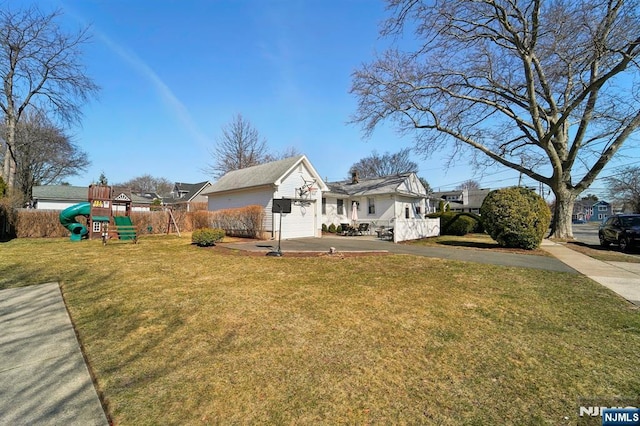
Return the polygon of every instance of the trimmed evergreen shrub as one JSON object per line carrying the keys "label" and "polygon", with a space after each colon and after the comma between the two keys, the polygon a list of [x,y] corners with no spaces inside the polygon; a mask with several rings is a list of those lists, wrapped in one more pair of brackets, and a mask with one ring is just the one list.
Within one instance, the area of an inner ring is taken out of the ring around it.
{"label": "trimmed evergreen shrub", "polygon": [[342,225],[338,225],[335,229],[335,230],[337,233],[341,233],[343,232]]}
{"label": "trimmed evergreen shrub", "polygon": [[336,231],[336,225],[332,223],[331,223],[328,228],[328,232],[333,233],[337,232]]}
{"label": "trimmed evergreen shrub", "polygon": [[222,241],[225,235],[225,231],[221,229],[217,228],[205,228],[194,230],[192,234],[192,243],[202,247],[210,246],[214,246],[216,242]]}
{"label": "trimmed evergreen shrub", "polygon": [[328,229],[327,225],[323,223],[322,226],[322,232],[325,233],[329,230]]}
{"label": "trimmed evergreen shrub", "polygon": [[[480,223],[480,219],[471,213],[459,213],[447,211],[448,212],[440,212],[428,214],[427,217],[432,218],[440,218],[441,235],[453,235],[462,236],[472,232],[483,232]],[[481,231],[475,231],[479,229]]]}
{"label": "trimmed evergreen shrub", "polygon": [[452,235],[463,236],[473,231],[476,221],[472,218],[463,214],[448,211],[443,213],[440,215],[441,225],[441,235]]}
{"label": "trimmed evergreen shrub", "polygon": [[549,227],[551,219],[551,213],[544,199],[533,191],[520,187],[513,187],[491,191],[484,200],[480,210],[483,225],[486,231],[500,246],[514,248],[533,249],[538,248]]}

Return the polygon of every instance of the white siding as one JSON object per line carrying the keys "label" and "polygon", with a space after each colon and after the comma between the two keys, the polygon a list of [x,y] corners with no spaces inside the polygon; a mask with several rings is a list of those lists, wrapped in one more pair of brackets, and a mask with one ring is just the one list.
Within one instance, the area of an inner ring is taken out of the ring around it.
{"label": "white siding", "polygon": [[251,190],[210,194],[208,197],[208,210],[212,211],[233,208],[238,208],[250,205],[259,205],[267,209],[265,216],[264,231],[271,231],[272,224],[270,211],[272,196],[272,189],[267,187],[264,187]]}
{"label": "white siding", "polygon": [[302,161],[286,175],[281,178],[277,187],[263,187],[255,189],[242,190],[219,193],[209,194],[208,208],[210,211],[231,208],[243,207],[249,205],[259,205],[265,207],[265,219],[264,230],[274,238],[278,237],[280,217],[277,213],[272,213],[272,199],[287,198],[293,199],[291,213],[282,215],[282,238],[317,237],[321,236],[321,224],[319,219],[321,215],[321,192],[316,183],[312,186],[317,188],[316,194],[304,202],[294,201],[301,198],[299,190],[305,183],[313,181],[313,176]]}
{"label": "white siding", "polygon": [[208,199],[208,210],[213,211],[223,209],[244,207],[250,205],[260,205],[266,208],[270,204],[273,194],[272,188],[263,187],[261,188],[251,189],[247,190],[230,192],[209,194]]}
{"label": "white siding", "polygon": [[[292,212],[283,216],[282,221],[282,238],[316,237],[321,235],[321,224],[319,220],[321,216],[321,192],[318,187],[318,182],[312,185],[316,188],[315,195],[309,194],[303,197],[300,193],[300,188],[314,180],[313,176],[304,163],[300,163],[281,179],[281,181],[274,194],[273,198],[290,198],[294,200],[292,204]],[[279,221],[278,214],[273,214],[274,220]],[[278,230],[278,222],[273,229]],[[299,200],[305,198],[304,202],[295,200]]]}
{"label": "white siding", "polygon": [[37,204],[37,210],[62,210],[79,203],[83,201],[68,202],[58,201],[51,201],[39,200]]}
{"label": "white siding", "polygon": [[[388,226],[388,223],[394,219],[395,215],[395,208],[394,197],[388,194],[383,196],[347,198],[343,199],[344,203],[344,209],[343,214],[338,214],[337,209],[337,198],[327,197],[326,202],[326,212],[323,216],[323,222],[328,226],[332,223],[336,225],[343,223],[351,223],[351,216],[352,204],[355,201],[360,203],[358,211],[358,222],[369,222],[373,227],[380,226]],[[374,198],[375,202],[375,214],[368,214],[367,201],[368,198]]]}

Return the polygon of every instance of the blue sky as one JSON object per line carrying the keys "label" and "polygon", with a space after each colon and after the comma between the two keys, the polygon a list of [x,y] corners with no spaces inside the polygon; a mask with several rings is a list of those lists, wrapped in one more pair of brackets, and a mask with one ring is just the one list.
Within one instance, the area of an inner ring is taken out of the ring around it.
{"label": "blue sky", "polygon": [[[210,154],[224,127],[238,113],[247,118],[266,140],[271,152],[280,152],[292,146],[307,156],[320,174],[330,181],[345,179],[351,165],[374,151],[393,153],[412,145],[411,137],[400,137],[391,126],[378,129],[370,139],[364,139],[360,127],[347,123],[356,108],[356,98],[349,93],[352,71],[384,48],[386,43],[378,37],[379,24],[385,16],[384,2],[375,0],[45,0],[38,3],[43,10],[63,9],[62,23],[68,30],[91,24],[92,42],[85,47],[84,61],[88,73],[101,88],[99,98],[84,106],[82,125],[69,131],[78,145],[89,154],[92,164],[86,173],[67,179],[71,184],[84,186],[96,181],[103,171],[110,183],[119,183],[144,174],[190,183],[213,179],[202,171],[213,159]],[[483,176],[475,174],[465,159],[447,170],[437,155],[427,159],[416,156],[420,174],[437,190],[450,189],[468,179],[478,180],[484,187],[495,188],[518,184],[518,173],[502,168]],[[538,185],[525,177],[524,184]],[[11,5],[29,2],[11,0]]]}

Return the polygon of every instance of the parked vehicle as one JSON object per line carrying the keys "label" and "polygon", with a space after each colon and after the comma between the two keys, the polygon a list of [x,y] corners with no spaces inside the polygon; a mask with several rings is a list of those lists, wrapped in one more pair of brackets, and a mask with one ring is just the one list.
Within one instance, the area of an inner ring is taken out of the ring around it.
{"label": "parked vehicle", "polygon": [[609,217],[600,225],[598,234],[601,246],[606,247],[612,244],[617,244],[622,252],[626,252],[630,250],[640,242],[640,214],[617,214]]}

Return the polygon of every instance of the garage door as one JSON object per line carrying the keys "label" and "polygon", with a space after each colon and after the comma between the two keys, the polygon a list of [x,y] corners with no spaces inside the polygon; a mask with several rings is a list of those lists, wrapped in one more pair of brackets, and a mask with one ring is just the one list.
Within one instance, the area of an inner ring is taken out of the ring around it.
{"label": "garage door", "polygon": [[[311,204],[307,206],[292,205],[292,209],[291,213],[283,215],[282,220],[282,239],[309,237],[315,236],[315,204]],[[279,220],[278,214],[274,215],[274,220],[277,221]]]}

